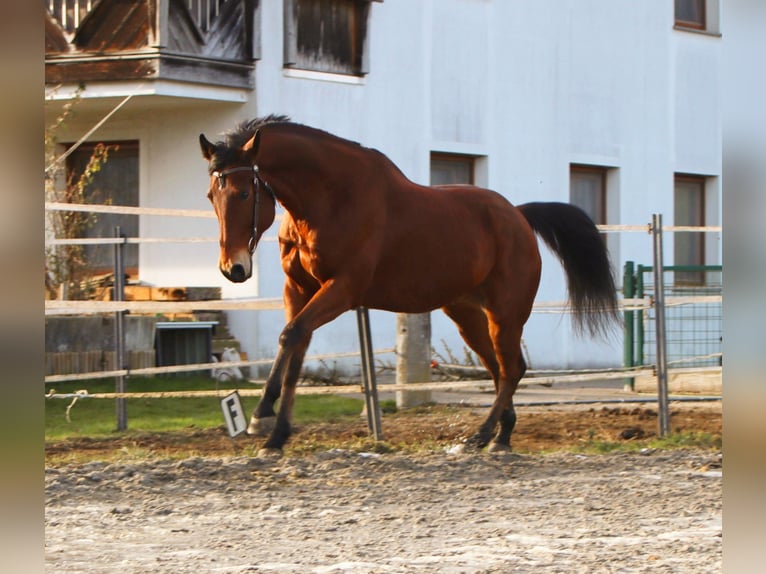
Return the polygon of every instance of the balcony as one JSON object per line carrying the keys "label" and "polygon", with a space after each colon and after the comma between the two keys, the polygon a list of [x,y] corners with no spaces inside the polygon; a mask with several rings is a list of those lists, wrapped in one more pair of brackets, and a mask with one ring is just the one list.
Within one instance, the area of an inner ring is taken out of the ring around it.
{"label": "balcony", "polygon": [[254,86],[254,62],[258,55],[257,26],[259,0],[45,0],[45,80],[47,86],[97,85],[102,86],[140,86],[144,93],[163,93],[157,86],[171,87],[175,95],[204,93],[213,99],[230,99],[232,93],[252,90]]}

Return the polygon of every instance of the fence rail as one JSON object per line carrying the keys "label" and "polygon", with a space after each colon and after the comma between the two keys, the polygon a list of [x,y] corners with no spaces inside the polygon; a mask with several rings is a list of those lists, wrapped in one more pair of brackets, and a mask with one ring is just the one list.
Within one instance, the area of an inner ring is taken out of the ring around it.
{"label": "fence rail", "polygon": [[[61,202],[45,202],[45,210],[50,211],[71,211],[135,215],[163,216],[205,218],[215,218],[215,213],[211,210],[200,210],[190,209],[123,206],[100,204],[84,204]],[[633,232],[650,233],[652,228],[650,224],[637,225],[633,224],[600,224],[596,226],[600,232]],[[722,232],[722,226],[677,226],[663,225],[661,229],[665,232]]]}
{"label": "fence rail", "polygon": [[[170,301],[45,301],[45,316],[91,313],[184,313],[198,311],[229,310],[275,310],[283,308],[282,299],[248,299],[244,300]],[[45,377],[45,384],[67,381],[191,371],[240,366],[251,366],[271,363],[273,358],[233,363],[205,363],[134,369],[123,368],[105,371],[64,375],[52,375]],[[86,211],[104,213],[173,217],[215,218],[214,212],[207,210],[154,208],[46,202],[45,209],[51,211]],[[643,364],[643,359],[637,362],[635,350],[628,363],[626,343],[626,368],[616,372],[600,371],[525,377],[521,384],[545,384],[566,381],[621,379],[656,372],[656,366]],[[636,324],[643,325],[644,318],[654,317],[650,311],[656,303],[654,293],[643,290],[626,289],[619,303],[632,330]],[[52,245],[107,243],[115,245],[117,249],[129,243],[210,242],[218,241],[213,237],[175,238],[118,237],[108,238],[49,239],[46,243]],[[635,225],[598,225],[599,231],[607,233],[639,232],[655,234],[664,232],[721,232],[722,226],[663,226],[660,219],[659,224]],[[672,291],[666,299],[662,291],[663,308],[684,308],[695,305],[719,305],[722,301],[721,294],[696,292],[690,297],[688,290],[677,296]],[[463,381],[461,382],[395,385],[385,385],[387,390],[438,390],[480,387],[487,382]],[[535,302],[533,309],[534,313],[565,313],[569,311],[568,301]],[[119,393],[86,396],[123,399],[127,397],[150,396],[177,396],[171,393]],[[343,387],[312,387],[312,392],[346,392]],[[340,356],[358,356],[358,352],[343,354],[317,355],[306,359]],[[712,357],[720,362],[722,356],[719,349],[706,353],[708,359]],[[54,392],[46,395],[50,398],[63,398]],[[376,353],[393,353],[394,349],[385,349]],[[652,268],[642,267],[642,273]],[[635,322],[635,314],[639,315],[639,322]],[[675,361],[686,362],[687,357]],[[358,391],[359,386],[348,386]],[[275,240],[272,236],[263,240]],[[300,392],[307,392],[304,386]]]}

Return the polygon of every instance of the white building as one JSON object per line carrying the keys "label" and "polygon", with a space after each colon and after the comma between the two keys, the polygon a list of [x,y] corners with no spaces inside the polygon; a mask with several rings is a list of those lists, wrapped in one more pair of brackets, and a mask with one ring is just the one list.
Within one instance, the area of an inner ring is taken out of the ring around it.
{"label": "white building", "polygon": [[[46,79],[51,99],[64,101],[81,79],[86,86],[75,117],[58,138],[74,142],[128,95],[135,95],[89,138],[93,140],[130,142],[138,206],[210,209],[206,195],[208,178],[196,138],[203,131],[212,140],[244,119],[276,112],[383,151],[415,182],[428,183],[433,178],[457,176],[498,191],[517,204],[532,201],[585,201],[601,224],[647,224],[653,213],[663,213],[666,223],[721,225],[721,52],[727,26],[718,0],[675,2],[664,0],[534,0],[390,0],[367,2],[340,0],[162,0],[152,3],[137,0],[135,4],[150,6],[146,46],[122,45],[136,61],[158,55],[155,73],[135,69],[125,72],[95,48],[100,13],[81,19],[92,45],[46,51]],[[275,241],[263,241],[257,251],[257,274],[245,284],[229,284],[217,270],[217,244],[142,244],[138,250],[136,272],[140,281],[157,286],[221,286],[224,298],[281,297],[282,277]],[[524,339],[533,368],[621,365],[623,353],[621,336],[607,342],[575,338],[566,316],[534,314],[525,328]],[[231,313],[230,326],[250,358],[273,357],[283,322],[281,311]],[[141,216],[137,227],[140,237],[217,237],[216,220]],[[316,332],[308,354],[358,349],[355,317],[349,313]],[[675,248],[673,234],[665,234],[666,262],[721,264],[720,234],[707,233],[702,246],[689,241]],[[607,236],[618,282],[624,261],[652,264],[649,235],[620,233]],[[559,262],[546,253],[538,301],[561,301],[566,296]],[[454,326],[439,311],[432,315],[432,345],[444,353],[443,341],[460,357],[464,346]],[[394,347],[394,315],[372,312],[373,339],[376,349]],[[240,36],[217,36],[216,23],[228,18],[242,27]],[[323,37],[314,31],[310,8],[325,8]],[[225,59],[227,49],[240,55],[238,66]],[[213,17],[208,21],[192,10],[201,5]],[[95,63],[91,68],[77,62],[85,54]],[[209,72],[210,54],[220,67]],[[48,122],[56,111],[56,103],[49,105]],[[111,69],[99,77],[97,64]],[[50,21],[65,29],[60,15]],[[194,57],[175,57],[184,49]],[[276,224],[266,235],[275,238]]]}

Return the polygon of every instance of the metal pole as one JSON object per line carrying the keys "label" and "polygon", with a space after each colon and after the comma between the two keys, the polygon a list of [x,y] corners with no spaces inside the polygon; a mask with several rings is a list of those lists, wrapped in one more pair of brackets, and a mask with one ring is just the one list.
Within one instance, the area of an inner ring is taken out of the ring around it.
{"label": "metal pole", "polygon": [[365,407],[368,427],[376,441],[382,440],[381,419],[373,360],[373,352],[368,308],[363,307],[356,308],[362,361],[362,376],[365,393]]}
{"label": "metal pole", "polygon": [[[114,275],[113,300],[118,301],[124,301],[124,253],[125,241],[114,244]],[[125,346],[124,311],[116,311],[115,316],[115,368],[120,369],[127,369]],[[127,431],[127,412],[125,399],[117,397],[116,402],[116,421],[117,431]],[[125,393],[125,378],[120,375],[115,377],[115,392],[120,393]],[[115,226],[114,237],[125,239],[119,226]]]}
{"label": "metal pole", "polygon": [[[645,314],[642,307],[637,313],[637,318],[635,322],[637,345],[636,343],[635,363],[638,367],[644,365],[644,351],[645,335],[644,322]],[[637,268],[635,297],[639,299],[643,299],[645,294],[644,281],[644,273],[647,272],[646,267],[639,264]]]}
{"label": "metal pole", "polygon": [[[634,327],[634,317],[635,313],[632,309],[624,312],[624,367],[631,369],[634,365],[635,334]],[[624,268],[623,281],[623,295],[626,299],[635,297],[635,280],[634,265],[633,261],[626,261]],[[628,391],[633,391],[635,387],[635,379],[631,377],[625,380],[624,388]]]}
{"label": "metal pole", "polygon": [[666,334],[664,284],[663,278],[664,272],[663,255],[662,214],[653,214],[652,219],[653,252],[654,262],[653,268],[655,293],[654,301],[655,313],[657,372],[659,425],[659,437],[666,437],[670,431],[668,397],[668,381],[666,347]]}

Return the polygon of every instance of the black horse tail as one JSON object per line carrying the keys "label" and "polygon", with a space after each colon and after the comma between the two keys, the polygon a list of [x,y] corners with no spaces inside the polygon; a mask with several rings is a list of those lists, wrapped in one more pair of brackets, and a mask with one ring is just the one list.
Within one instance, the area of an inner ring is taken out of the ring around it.
{"label": "black horse tail", "polygon": [[558,257],[564,268],[567,278],[568,290],[575,328],[579,334],[587,330],[590,335],[607,335],[613,328],[621,323],[618,307],[615,282],[608,252],[602,237],[593,221],[582,209],[570,204],[554,202],[534,202],[517,206],[532,228]]}

